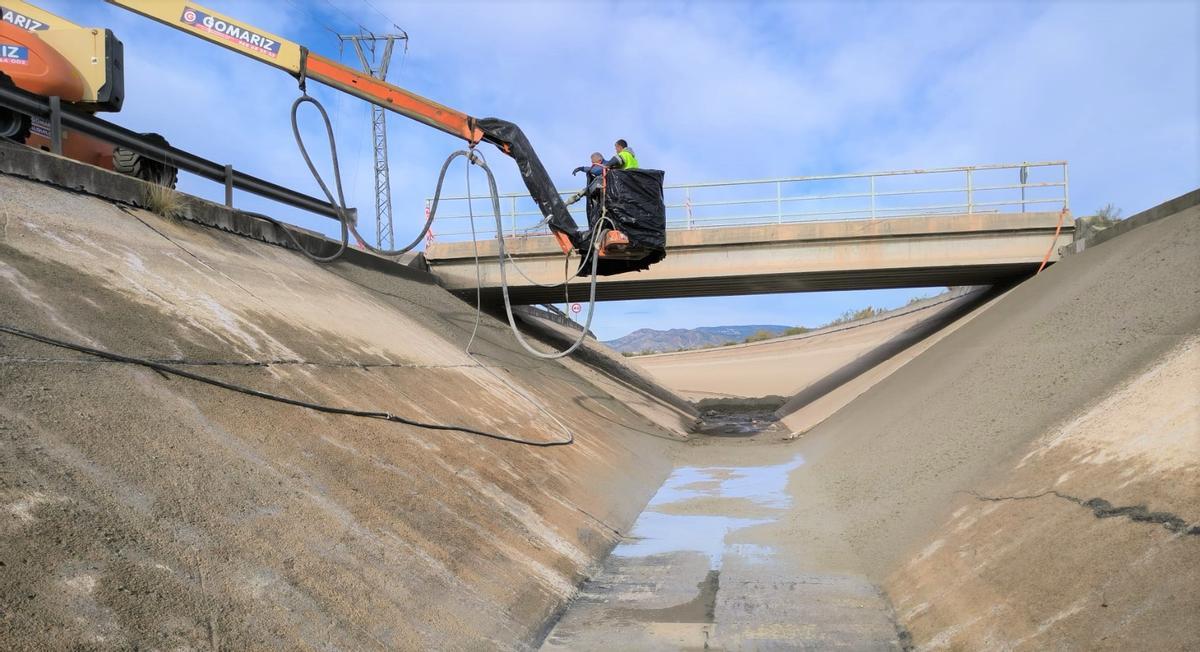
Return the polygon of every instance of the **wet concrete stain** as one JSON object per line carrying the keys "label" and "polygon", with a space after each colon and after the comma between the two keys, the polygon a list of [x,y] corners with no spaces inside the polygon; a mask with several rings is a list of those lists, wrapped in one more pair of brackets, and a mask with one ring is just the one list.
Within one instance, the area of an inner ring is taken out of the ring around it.
{"label": "wet concrete stain", "polygon": [[542,642],[541,650],[624,650],[628,651],[750,649],[816,649],[903,650],[886,598],[864,577],[798,569],[778,547],[778,531],[750,528],[772,524],[784,516],[793,502],[788,487],[791,477],[806,461],[792,451],[780,451],[779,463],[756,466],[685,466],[675,469],[649,503],[625,539],[612,551],[601,572],[590,579]]}
{"label": "wet concrete stain", "polygon": [[714,623],[716,598],[719,587],[720,570],[710,570],[703,581],[697,583],[698,594],[690,601],[669,607],[654,609],[634,609],[630,608],[618,609],[614,614],[619,618],[627,618],[642,622],[677,623]]}
{"label": "wet concrete stain", "polygon": [[1053,490],[1026,496],[1010,496],[992,497],[970,492],[973,496],[982,501],[993,502],[1000,502],[1016,500],[1031,500],[1049,496],[1053,496],[1079,505],[1092,511],[1094,516],[1099,519],[1119,517],[1125,517],[1132,521],[1160,525],[1172,532],[1185,535],[1200,536],[1200,525],[1193,525],[1171,512],[1152,512],[1144,505],[1116,506],[1104,499],[1098,497],[1084,499]]}

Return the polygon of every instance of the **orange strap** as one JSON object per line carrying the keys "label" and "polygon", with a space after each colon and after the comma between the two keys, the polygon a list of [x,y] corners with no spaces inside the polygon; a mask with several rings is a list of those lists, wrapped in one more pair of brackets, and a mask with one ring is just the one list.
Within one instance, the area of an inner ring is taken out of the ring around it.
{"label": "orange strap", "polygon": [[1043,259],[1035,275],[1040,274],[1043,269],[1047,266],[1049,258],[1052,254],[1057,243],[1065,217],[1068,209],[1064,207],[1060,212],[1059,219],[1055,231],[1054,238]]}

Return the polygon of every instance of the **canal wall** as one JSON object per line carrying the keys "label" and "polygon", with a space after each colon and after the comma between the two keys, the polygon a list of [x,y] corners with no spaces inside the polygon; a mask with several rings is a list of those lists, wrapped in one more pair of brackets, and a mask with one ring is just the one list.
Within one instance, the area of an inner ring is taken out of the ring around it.
{"label": "canal wall", "polygon": [[1193,203],[1067,258],[1014,289],[805,434],[795,448],[808,462],[794,477],[792,491],[800,502],[789,531],[796,538],[838,531],[830,550],[843,546],[828,566],[860,569],[885,588],[914,644],[926,649],[1046,648],[1187,649],[1200,645],[1200,592],[1195,591],[1200,565],[1200,486],[1194,481],[1200,462],[1200,363],[1196,350],[1200,325],[1200,207]]}
{"label": "canal wall", "polygon": [[[357,251],[345,261],[322,266],[279,244],[278,232],[213,205],[185,197],[184,218],[168,219],[135,207],[139,196],[97,198],[92,191],[140,187],[91,169],[88,194],[0,174],[0,324],[27,334],[0,333],[0,648],[413,649],[527,649],[613,546],[672,468],[668,448],[688,417],[666,393],[623,386],[617,398],[570,366],[524,355],[503,323],[457,300],[419,273]],[[63,346],[70,344],[139,359],[143,365],[106,359]],[[178,375],[175,370],[227,384],[221,387]],[[344,408],[376,413],[356,416],[327,410]],[[73,176],[57,173],[65,185],[80,186]],[[571,446],[541,447],[572,438]],[[307,408],[262,395],[304,402]]]}

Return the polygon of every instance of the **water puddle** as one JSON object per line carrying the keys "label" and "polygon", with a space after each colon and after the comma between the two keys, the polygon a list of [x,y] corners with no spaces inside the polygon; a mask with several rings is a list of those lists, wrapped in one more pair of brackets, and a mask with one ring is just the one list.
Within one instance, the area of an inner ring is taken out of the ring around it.
{"label": "water puddle", "polygon": [[787,542],[795,536],[776,526],[758,527],[784,519],[789,510],[788,477],[805,462],[800,455],[766,459],[788,461],[767,466],[691,466],[675,469],[631,528],[630,536],[605,561],[603,571],[582,586],[579,595],[547,636],[541,650],[551,652],[575,650],[828,649],[899,650],[889,607],[866,578],[808,571]]}
{"label": "water puddle", "polygon": [[665,553],[689,551],[702,553],[708,557],[711,569],[719,570],[726,555],[732,554],[749,561],[766,561],[771,555],[770,546],[728,542],[729,535],[745,528],[772,522],[791,502],[786,490],[789,473],[805,462],[798,454],[789,462],[770,466],[748,467],[717,466],[709,467],[682,467],[675,470],[652,499],[633,527],[629,540],[617,546],[612,554],[622,557],[640,557]]}

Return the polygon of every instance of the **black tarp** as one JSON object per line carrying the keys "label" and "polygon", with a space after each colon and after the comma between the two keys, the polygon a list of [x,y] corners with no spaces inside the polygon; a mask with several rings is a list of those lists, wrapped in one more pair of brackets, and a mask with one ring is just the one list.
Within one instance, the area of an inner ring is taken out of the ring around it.
{"label": "black tarp", "polygon": [[524,182],[531,196],[551,227],[568,235],[575,247],[582,251],[587,245],[581,240],[578,227],[530,143],[519,127],[513,123],[495,118],[482,118],[476,120],[476,124],[484,134],[487,141],[502,147],[507,146],[509,155],[515,160]]}
{"label": "black tarp", "polygon": [[[597,270],[598,275],[610,275],[646,269],[665,257],[665,206],[663,200],[663,172],[656,170],[609,170],[606,186],[605,209],[617,228],[629,238],[631,246],[649,250],[648,255],[638,260],[598,259]],[[504,149],[515,161],[530,195],[552,228],[567,235],[576,249],[583,257],[579,275],[590,275],[591,266],[590,231],[600,213],[599,191],[588,197],[589,231],[581,232],[528,140],[519,127],[513,123],[495,118],[482,118],[475,121],[487,141]]]}
{"label": "black tarp", "polygon": [[[594,228],[603,211],[619,231],[628,237],[631,247],[646,249],[649,253],[643,258],[630,260],[612,259],[601,257],[598,263],[598,275],[611,275],[646,269],[665,258],[666,239],[665,232],[666,213],[663,192],[664,172],[660,170],[642,169],[622,170],[608,170],[604,188],[604,201],[601,202],[600,190],[587,196],[587,212],[590,229]],[[590,260],[586,260],[580,268],[580,275],[590,275]],[[589,186],[594,179],[589,177]]]}

